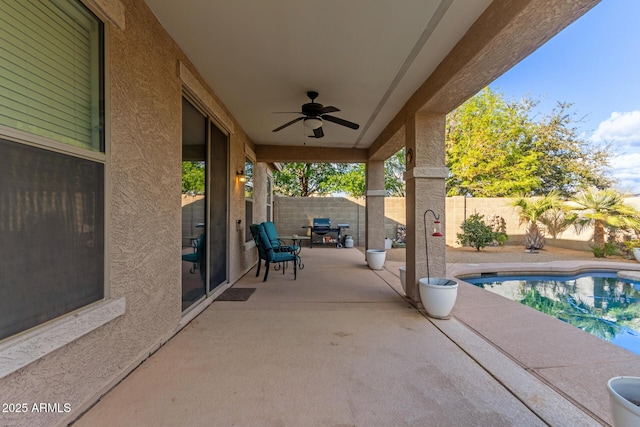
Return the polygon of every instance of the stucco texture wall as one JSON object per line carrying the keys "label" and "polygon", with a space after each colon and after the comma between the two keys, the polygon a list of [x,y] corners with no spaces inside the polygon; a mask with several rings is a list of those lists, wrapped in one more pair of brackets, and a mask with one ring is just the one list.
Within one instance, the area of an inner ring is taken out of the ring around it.
{"label": "stucco texture wall", "polygon": [[[0,414],[0,425],[53,426],[71,421],[179,329],[181,313],[181,104],[183,85],[178,72],[178,63],[185,64],[193,74],[197,73],[142,0],[120,0],[118,11],[123,12],[124,28],[109,27],[107,41],[107,89],[109,102],[106,117],[108,128],[107,206],[108,276],[107,295],[113,298],[126,297],[126,314],[0,380],[0,394],[3,402],[57,402],[70,404],[71,413]],[[244,190],[235,183],[235,170],[244,166],[244,146],[251,143],[236,123],[230,139],[230,192],[229,221],[244,217]],[[242,238],[234,227],[229,227],[230,280],[237,280],[255,261],[255,250],[246,249]]]}

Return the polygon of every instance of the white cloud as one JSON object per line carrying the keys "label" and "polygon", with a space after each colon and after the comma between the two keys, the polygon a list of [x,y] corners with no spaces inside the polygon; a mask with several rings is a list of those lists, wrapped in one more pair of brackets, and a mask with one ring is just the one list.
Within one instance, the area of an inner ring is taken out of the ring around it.
{"label": "white cloud", "polygon": [[640,111],[633,111],[629,112],[613,112],[609,118],[600,123],[590,140],[596,142],[615,142],[631,146],[640,146]]}
{"label": "white cloud", "polygon": [[630,191],[636,194],[640,194],[640,153],[632,153],[613,157],[611,160],[611,168],[613,177],[619,181],[617,187],[622,190]]}

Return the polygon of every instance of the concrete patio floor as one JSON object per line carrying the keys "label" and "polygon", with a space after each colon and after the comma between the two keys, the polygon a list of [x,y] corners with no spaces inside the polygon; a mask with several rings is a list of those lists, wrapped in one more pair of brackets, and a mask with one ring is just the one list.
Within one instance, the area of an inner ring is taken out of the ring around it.
{"label": "concrete patio floor", "polygon": [[[398,273],[402,260],[387,260],[385,270],[373,271],[367,267],[362,253],[358,249],[303,248],[302,254],[305,267],[294,282],[291,268],[285,273],[271,271],[267,282],[255,277],[255,267],[233,287],[257,289],[246,302],[216,301],[81,417],[73,426],[362,426],[575,426],[606,425],[611,423],[606,381],[615,375],[640,375],[640,357],[635,355],[534,310],[462,282],[452,319],[444,320],[429,319],[403,299]],[[465,264],[463,258],[448,268],[453,275],[478,266]],[[628,270],[636,267],[632,263],[621,263]]]}

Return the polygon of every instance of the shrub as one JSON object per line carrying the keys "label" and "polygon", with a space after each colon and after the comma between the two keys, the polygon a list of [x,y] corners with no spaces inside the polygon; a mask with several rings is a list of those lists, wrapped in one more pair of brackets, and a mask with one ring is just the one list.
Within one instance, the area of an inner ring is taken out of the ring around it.
{"label": "shrub", "polygon": [[491,226],[487,225],[484,221],[484,216],[477,213],[474,213],[461,224],[462,233],[457,233],[457,239],[458,243],[466,246],[470,246],[474,248],[478,251],[496,241],[506,241],[506,233],[494,232]]}
{"label": "shrub", "polygon": [[618,245],[614,243],[606,242],[604,247],[600,247],[593,245],[591,247],[593,253],[596,258],[603,258],[607,256],[617,255],[620,253]]}

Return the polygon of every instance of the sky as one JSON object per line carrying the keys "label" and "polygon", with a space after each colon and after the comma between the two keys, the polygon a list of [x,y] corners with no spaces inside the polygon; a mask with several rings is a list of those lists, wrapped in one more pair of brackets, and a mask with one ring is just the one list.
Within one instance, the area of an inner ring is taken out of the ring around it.
{"label": "sky", "polygon": [[526,96],[539,101],[535,112],[541,118],[550,112],[559,102],[572,103],[571,111],[581,123],[576,123],[582,139],[594,144],[608,142],[615,146],[615,154],[612,158],[611,175],[618,180],[616,188],[640,195],[640,0],[602,0],[600,3],[490,85],[491,89],[502,94],[508,100],[517,100]]}

